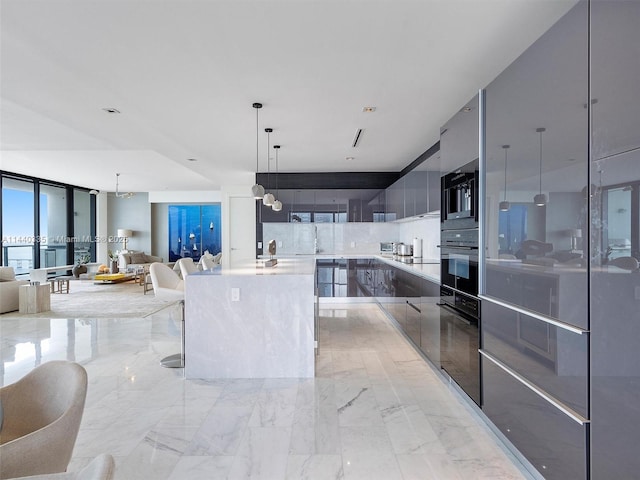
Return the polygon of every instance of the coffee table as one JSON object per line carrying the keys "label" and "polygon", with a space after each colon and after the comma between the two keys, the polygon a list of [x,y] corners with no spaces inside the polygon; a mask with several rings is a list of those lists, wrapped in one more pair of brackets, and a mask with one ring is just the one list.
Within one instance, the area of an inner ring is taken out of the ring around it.
{"label": "coffee table", "polygon": [[98,274],[94,276],[94,280],[95,280],[94,284],[113,284],[125,282],[130,281],[135,279],[135,274],[116,273],[114,274]]}

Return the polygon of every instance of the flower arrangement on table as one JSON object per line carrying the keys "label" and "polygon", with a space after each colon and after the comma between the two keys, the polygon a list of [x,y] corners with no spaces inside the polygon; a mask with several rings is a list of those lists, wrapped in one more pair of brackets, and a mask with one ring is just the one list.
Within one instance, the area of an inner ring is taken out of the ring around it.
{"label": "flower arrangement on table", "polygon": [[108,250],[108,256],[110,260],[111,267],[110,269],[110,273],[118,273],[118,264],[117,266],[118,260],[118,252],[116,251]]}

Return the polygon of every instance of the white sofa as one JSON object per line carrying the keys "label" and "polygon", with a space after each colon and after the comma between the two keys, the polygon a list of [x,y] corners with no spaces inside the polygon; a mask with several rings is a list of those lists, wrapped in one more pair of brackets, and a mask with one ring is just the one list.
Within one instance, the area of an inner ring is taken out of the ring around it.
{"label": "white sofa", "polygon": [[13,267],[0,267],[0,313],[4,313],[19,310],[19,286],[28,284],[30,282],[15,279],[15,273]]}
{"label": "white sofa", "polygon": [[130,268],[142,266],[149,268],[150,264],[163,261],[162,257],[150,255],[139,251],[128,251],[119,253],[118,265],[119,269],[125,271]]}

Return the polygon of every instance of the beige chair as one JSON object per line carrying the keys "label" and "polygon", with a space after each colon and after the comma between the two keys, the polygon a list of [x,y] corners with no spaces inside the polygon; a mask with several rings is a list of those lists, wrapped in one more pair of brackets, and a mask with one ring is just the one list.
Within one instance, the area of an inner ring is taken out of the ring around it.
{"label": "beige chair", "polygon": [[202,256],[199,263],[202,267],[202,271],[210,270],[214,269],[217,265],[212,258],[210,258],[207,256]]}
{"label": "beige chair", "polygon": [[18,310],[19,306],[19,287],[22,285],[26,285],[30,282],[15,279],[15,273],[13,267],[0,267],[0,313],[4,313]]}
{"label": "beige chair", "polygon": [[179,266],[183,280],[188,275],[193,273],[197,273],[199,271],[197,266],[194,262],[192,258],[188,257],[186,258],[182,258],[177,261],[177,263]]}
{"label": "beige chair", "polygon": [[84,468],[78,472],[71,472],[39,475],[23,477],[19,480],[109,480],[113,479],[115,464],[113,457],[107,454],[101,454],[95,458]]}
{"label": "beige chair", "polygon": [[50,361],[35,368],[16,383],[0,388],[0,400],[3,414],[0,433],[0,479],[4,479],[32,475],[65,472],[71,458],[83,413],[87,389],[87,374],[84,368],[77,363],[65,361]]}
{"label": "beige chair", "polygon": [[622,269],[629,270],[633,271],[639,269],[639,264],[638,260],[634,257],[630,256],[626,256],[624,257],[619,257],[609,260],[608,264],[615,266]]}
{"label": "beige chair", "polygon": [[168,300],[182,300],[184,297],[184,284],[182,279],[169,267],[161,263],[152,263],[149,269],[151,279],[154,291],[156,297]]}

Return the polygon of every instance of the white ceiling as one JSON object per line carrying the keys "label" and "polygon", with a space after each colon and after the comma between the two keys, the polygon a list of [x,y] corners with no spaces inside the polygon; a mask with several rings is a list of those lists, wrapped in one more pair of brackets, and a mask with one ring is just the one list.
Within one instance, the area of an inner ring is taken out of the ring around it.
{"label": "white ceiling", "polygon": [[[260,113],[260,171],[266,171],[266,127],[272,127],[271,145],[280,143],[280,172],[399,171],[438,140],[439,128],[479,90],[486,85],[576,2],[572,0],[523,0],[323,1],[107,0],[1,0],[0,169],[108,191],[115,190],[115,172],[120,172],[120,191],[195,190],[216,189],[223,185],[252,183],[256,162],[256,119],[253,101],[265,104]],[[365,129],[358,148],[350,147],[357,128]],[[105,114],[103,107],[116,107],[121,114]],[[362,113],[363,106],[377,106],[375,113]]]}

